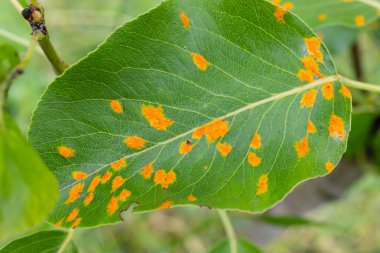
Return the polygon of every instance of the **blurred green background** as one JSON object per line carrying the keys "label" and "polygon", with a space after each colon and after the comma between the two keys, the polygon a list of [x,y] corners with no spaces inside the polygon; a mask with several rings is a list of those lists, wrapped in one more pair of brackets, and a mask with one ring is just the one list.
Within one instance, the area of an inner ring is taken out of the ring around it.
{"label": "blurred green background", "polygon": [[[322,252],[335,253],[380,252],[380,179],[379,175],[380,157],[380,99],[378,95],[360,91],[353,91],[354,100],[353,129],[349,141],[349,148],[344,160],[332,175],[302,184],[281,203],[264,215],[286,217],[279,219],[264,219],[264,216],[239,213],[230,213],[238,236],[246,239],[262,248],[264,252]],[[124,222],[116,225],[75,231],[74,240],[80,252],[98,253],[103,252],[207,252],[226,237],[220,220],[216,211],[207,208],[183,207],[153,213],[137,214],[126,213]],[[111,0],[107,1],[91,0],[73,1],[43,0],[39,1],[45,7],[46,19],[52,42],[61,56],[69,63],[73,64],[96,48],[114,29],[159,4],[160,0]],[[341,26],[327,27],[317,31],[330,49],[339,72],[343,75],[356,80],[380,84],[380,22],[376,22],[359,30]],[[27,133],[30,116],[45,88],[55,77],[54,72],[40,50],[35,52],[31,63],[24,74],[17,79],[11,89],[9,101],[12,114],[17,120],[22,130]],[[30,28],[8,0],[0,0],[0,43],[8,43],[16,47],[21,57],[26,52],[30,38]],[[302,220],[294,217],[302,217],[308,220]]]}

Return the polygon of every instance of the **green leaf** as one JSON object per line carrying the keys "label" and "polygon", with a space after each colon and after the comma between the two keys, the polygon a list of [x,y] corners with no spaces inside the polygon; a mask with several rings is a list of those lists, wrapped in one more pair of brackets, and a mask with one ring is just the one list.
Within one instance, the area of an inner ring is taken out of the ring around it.
{"label": "green leaf", "polygon": [[[18,253],[33,252],[56,253],[61,248],[65,241],[68,235],[67,231],[53,230],[48,231],[41,231],[24,237],[13,241],[0,250],[0,253]],[[62,253],[74,253],[78,252],[74,244],[71,240]]]}
{"label": "green leaf", "polygon": [[[321,0],[317,1],[297,0],[290,0],[287,4],[279,3],[283,6],[287,7],[293,11],[303,19],[304,19],[307,24],[314,28],[318,27],[338,24],[355,27],[361,27],[371,23],[377,19],[380,14],[380,0]],[[289,8],[289,2],[291,2],[291,8]]]}
{"label": "green leaf", "polygon": [[20,61],[20,59],[15,48],[7,44],[0,43],[0,84],[5,80],[7,76]]}
{"label": "green leaf", "polygon": [[305,226],[320,225],[322,224],[299,216],[277,216],[261,215],[258,220],[268,223],[279,226],[287,227],[290,226]]}
{"label": "green leaf", "polygon": [[50,171],[46,167],[37,153],[23,138],[16,124],[10,116],[5,115],[5,125],[0,125],[0,222],[0,241],[8,239],[45,220],[57,201],[58,195],[58,186],[57,181]]}
{"label": "green leaf", "polygon": [[[133,203],[140,204],[133,210],[138,212],[180,205],[205,205],[215,208],[261,212],[273,206],[302,181],[327,174],[339,161],[345,149],[350,127],[351,101],[348,90],[340,84],[329,54],[312,31],[300,20],[289,12],[280,17],[275,6],[263,0],[197,0],[193,1],[166,1],[157,8],[120,28],[98,49],[70,69],[49,86],[33,116],[30,133],[30,140],[60,181],[60,200],[50,220],[63,226],[92,226],[120,221],[119,214]],[[300,77],[313,80],[304,81]]]}
{"label": "green leaf", "polygon": [[[237,243],[238,247],[238,252],[241,253],[261,253],[262,251],[257,247],[250,242],[244,239],[238,239]],[[227,240],[224,241],[220,243],[220,244],[210,251],[208,252],[211,253],[230,253],[230,242]]]}

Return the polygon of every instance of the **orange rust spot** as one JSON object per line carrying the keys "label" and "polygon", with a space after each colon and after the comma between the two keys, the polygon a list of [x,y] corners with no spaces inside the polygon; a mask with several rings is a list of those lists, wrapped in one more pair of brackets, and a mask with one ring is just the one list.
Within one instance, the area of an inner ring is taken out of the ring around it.
{"label": "orange rust spot", "polygon": [[310,70],[300,69],[297,75],[297,76],[301,81],[305,81],[309,82],[309,83],[314,81],[313,74]]}
{"label": "orange rust spot", "polygon": [[193,202],[197,200],[197,198],[191,194],[187,197],[187,199],[188,201]]}
{"label": "orange rust spot", "polygon": [[82,219],[81,218],[77,218],[71,226],[71,228],[76,228],[76,227],[80,225],[78,224],[80,224]]}
{"label": "orange rust spot", "polygon": [[276,8],[275,13],[274,11],[274,16],[279,22],[284,23],[285,23],[284,18],[284,16],[287,12],[288,14],[288,11],[280,6],[281,5],[277,5]]}
{"label": "orange rust spot", "polygon": [[319,21],[325,21],[327,18],[327,14],[323,13],[321,13],[318,17]]}
{"label": "orange rust spot", "polygon": [[345,138],[345,124],[344,120],[340,117],[334,114],[332,114],[330,121],[329,128],[329,132],[330,136],[335,137],[333,138],[338,138],[342,140]]}
{"label": "orange rust spot", "polygon": [[119,209],[118,198],[114,197],[111,197],[111,198],[108,205],[107,206],[107,211],[109,215],[112,215],[113,214]]}
{"label": "orange rust spot", "polygon": [[262,160],[261,158],[256,155],[256,154],[251,152],[251,153],[248,154],[248,160],[249,164],[250,164],[254,167],[260,165]]}
{"label": "orange rust spot", "polygon": [[194,63],[197,67],[199,69],[202,71],[204,71],[209,67],[210,63],[202,56],[196,53],[191,53],[192,59]]}
{"label": "orange rust spot", "polygon": [[115,112],[118,113],[123,113],[123,108],[120,102],[121,101],[115,100],[111,100],[110,105],[111,109]]}
{"label": "orange rust spot", "polygon": [[228,122],[221,120],[217,120],[210,123],[205,126],[205,132],[208,142],[213,142],[217,139],[221,137],[223,137],[228,133],[229,129],[229,127]]}
{"label": "orange rust spot", "polygon": [[80,171],[73,171],[72,174],[72,176],[75,180],[80,181],[85,180],[83,179],[87,178],[88,174]]}
{"label": "orange rust spot", "polygon": [[205,133],[206,128],[207,127],[203,126],[201,127],[200,127],[193,132],[192,137],[194,139],[198,139],[198,140],[202,138]]}
{"label": "orange rust spot", "polygon": [[327,83],[322,86],[322,93],[325,99],[330,100],[334,97],[334,88],[331,82]]}
{"label": "orange rust spot", "polygon": [[88,206],[92,201],[94,197],[94,193],[92,192],[91,191],[85,199],[84,202],[83,202],[85,206]]}
{"label": "orange rust spot", "polygon": [[251,148],[256,149],[260,148],[262,144],[262,140],[260,135],[257,133],[256,132],[252,139],[250,145]]}
{"label": "orange rust spot", "polygon": [[95,191],[96,188],[101,181],[101,177],[99,176],[97,176],[94,178],[93,179],[88,187],[87,192],[91,192]]}
{"label": "orange rust spot", "polygon": [[72,221],[76,218],[79,213],[79,209],[77,208],[73,209],[72,211],[68,216],[66,220],[67,222],[71,222]]}
{"label": "orange rust spot", "polygon": [[355,22],[356,26],[363,26],[366,24],[365,17],[363,15],[359,15],[355,17]]}
{"label": "orange rust spot", "polygon": [[123,189],[119,195],[119,199],[121,202],[125,202],[127,199],[128,198],[130,197],[132,193],[129,191],[125,189]]}
{"label": "orange rust spot", "polygon": [[222,143],[219,142],[217,145],[218,150],[223,157],[225,157],[230,153],[232,149],[232,145],[231,145],[227,143],[226,142]]}
{"label": "orange rust spot", "polygon": [[148,122],[149,122],[150,126],[158,130],[165,131],[175,122],[171,120],[167,118],[166,118],[165,114],[164,114],[162,106],[155,107],[150,105],[146,106],[144,105],[142,108],[142,113]]}
{"label": "orange rust spot", "polygon": [[139,150],[144,148],[147,141],[147,140],[144,139],[140,137],[136,136],[129,136],[124,139],[124,144],[128,147],[130,148]]}
{"label": "orange rust spot", "polygon": [[139,173],[146,179],[150,179],[153,172],[154,172],[153,163],[153,162],[150,163],[144,166],[143,170]]}
{"label": "orange rust spot", "polygon": [[58,221],[55,225],[57,227],[61,227],[64,220],[64,218],[62,218],[62,219]]}
{"label": "orange rust spot", "polygon": [[104,184],[109,181],[109,180],[112,176],[113,175],[112,172],[108,171],[101,177],[101,183]]}
{"label": "orange rust spot", "polygon": [[307,56],[309,57],[302,58],[301,61],[307,70],[308,70],[314,74],[314,75],[321,76],[320,72],[319,71],[319,66],[317,62],[316,62],[312,56]]}
{"label": "orange rust spot", "polygon": [[317,90],[316,89],[312,89],[303,95],[301,101],[301,108],[306,107],[310,108],[314,106],[317,94]]}
{"label": "orange rust spot", "polygon": [[257,186],[257,193],[255,194],[260,195],[261,195],[267,192],[268,188],[268,176],[269,175],[266,174],[262,175],[259,179]]}
{"label": "orange rust spot", "polygon": [[352,95],[349,89],[344,85],[343,84],[339,92],[344,96],[351,99],[352,97]]}
{"label": "orange rust spot", "polygon": [[179,148],[179,153],[182,155],[184,155],[188,153],[193,149],[194,145],[191,144],[191,142],[187,141],[183,142],[182,142]]}
{"label": "orange rust spot", "polygon": [[283,0],[272,0],[272,3],[276,5],[277,5]]}
{"label": "orange rust spot", "polygon": [[335,166],[334,164],[329,161],[325,163],[325,167],[328,172],[330,173],[334,170]]}
{"label": "orange rust spot", "polygon": [[70,158],[74,156],[75,152],[75,150],[66,146],[62,146],[58,147],[58,153],[62,156],[66,158]]}
{"label": "orange rust spot", "polygon": [[66,204],[72,203],[76,201],[80,196],[81,192],[82,194],[83,188],[83,184],[78,184],[71,188],[71,189],[69,193],[69,197],[66,202]]}
{"label": "orange rust spot", "polygon": [[125,168],[127,164],[126,163],[126,159],[124,158],[119,160],[115,162],[114,162],[111,164],[111,168],[115,170],[116,171],[120,170],[121,168]]}
{"label": "orange rust spot", "polygon": [[185,29],[189,29],[190,25],[190,20],[187,15],[185,11],[183,9],[180,14],[180,18]]}
{"label": "orange rust spot", "polygon": [[293,9],[294,9],[294,4],[291,2],[285,2],[283,5],[283,7],[284,9],[289,11]]}
{"label": "orange rust spot", "polygon": [[119,188],[125,183],[126,179],[125,179],[120,176],[118,176],[114,178],[112,182],[112,192],[114,192]]}
{"label": "orange rust spot", "polygon": [[159,207],[159,209],[165,209],[170,208],[173,204],[173,202],[168,200],[168,201],[163,202]]}
{"label": "orange rust spot", "polygon": [[308,137],[306,135],[306,137],[299,141],[295,144],[295,148],[297,152],[298,157],[301,158],[302,158],[308,154],[310,150],[309,147],[308,141]]}
{"label": "orange rust spot", "polygon": [[317,60],[322,61],[323,61],[323,55],[320,49],[321,45],[321,41],[316,37],[313,37],[309,38],[305,38],[304,40],[306,44],[307,49],[309,53],[310,54],[314,56]]}
{"label": "orange rust spot", "polygon": [[166,174],[165,170],[157,170],[154,176],[154,181],[156,185],[160,184],[164,190],[168,188],[170,184],[174,183],[176,179],[176,173],[173,171],[172,170],[167,173]]}
{"label": "orange rust spot", "polygon": [[307,126],[307,133],[312,134],[316,133],[317,131],[317,129],[315,125],[312,121],[309,120]]}

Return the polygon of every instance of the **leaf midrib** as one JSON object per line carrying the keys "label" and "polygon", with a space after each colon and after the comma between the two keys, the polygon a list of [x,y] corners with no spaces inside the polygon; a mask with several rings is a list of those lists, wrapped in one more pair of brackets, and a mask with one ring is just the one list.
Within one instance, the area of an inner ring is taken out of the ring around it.
{"label": "leaf midrib", "polygon": [[[213,119],[215,121],[220,120],[224,120],[249,110],[253,109],[262,105],[288,97],[317,87],[329,82],[333,82],[339,80],[341,77],[338,75],[332,75],[334,76],[329,76],[290,90],[280,93],[274,95],[256,102],[249,104],[246,106],[217,118]],[[128,159],[140,155],[163,145],[173,142],[186,136],[192,133],[196,130],[202,126],[198,126],[190,130],[165,141],[156,144],[148,148],[138,152],[123,157],[120,159]],[[112,162],[111,162],[88,174],[88,177],[91,177],[93,175],[110,166]],[[61,192],[73,186],[76,183],[72,183],[60,189]]]}

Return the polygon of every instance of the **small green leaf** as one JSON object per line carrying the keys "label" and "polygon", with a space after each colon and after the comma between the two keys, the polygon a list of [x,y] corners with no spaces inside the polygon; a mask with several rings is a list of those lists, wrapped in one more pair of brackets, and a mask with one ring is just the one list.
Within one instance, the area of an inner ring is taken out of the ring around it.
{"label": "small green leaf", "polygon": [[[244,239],[238,239],[237,243],[238,247],[238,253],[260,253],[262,252],[258,247],[254,245],[250,242]],[[208,252],[211,253],[230,253],[230,242],[227,240],[224,241],[220,243],[220,244],[210,251]]]}
{"label": "small green leaf", "polygon": [[[49,230],[51,231],[41,231],[24,237],[13,241],[0,250],[0,253],[24,253],[28,252],[33,253],[56,253],[61,248],[65,241],[68,235],[67,231],[61,231],[59,230],[55,231]],[[66,248],[62,253],[77,253],[78,251],[76,247],[72,241],[70,241]]]}
{"label": "small green leaf", "polygon": [[0,125],[0,222],[0,241],[8,239],[22,232],[27,229],[44,221],[54,206],[58,197],[58,186],[57,181],[50,171],[46,167],[38,155],[23,138],[16,124],[10,116],[5,115],[5,125]]}
{"label": "small green leaf", "polygon": [[328,174],[338,163],[345,150],[350,127],[351,97],[347,88],[340,83],[329,54],[314,33],[298,18],[290,13],[284,13],[271,3],[260,0],[199,0],[187,1],[164,1],[159,7],[120,28],[97,50],[74,66],[49,86],[33,116],[29,135],[31,142],[60,181],[60,200],[50,220],[65,227],[92,226],[119,221],[121,212],[134,203],[140,204],[133,211],[154,210],[179,205],[205,205],[215,208],[262,212],[282,200],[296,185],[305,180]]}
{"label": "small green leaf", "polygon": [[16,49],[11,46],[7,44],[0,43],[0,84],[4,81],[9,73],[13,70],[15,66],[20,63],[20,59],[16,50]]}
{"label": "small green leaf", "polygon": [[317,1],[299,0],[291,0],[292,6],[290,9],[304,19],[307,24],[314,28],[318,27],[338,24],[343,25],[357,27],[361,27],[371,23],[377,19],[380,14],[380,0],[321,0]]}
{"label": "small green leaf", "polygon": [[258,220],[268,223],[279,226],[285,226],[283,227],[294,226],[299,226],[316,225],[320,225],[322,224],[311,220],[309,220],[299,216],[275,216],[265,215],[261,215]]}

